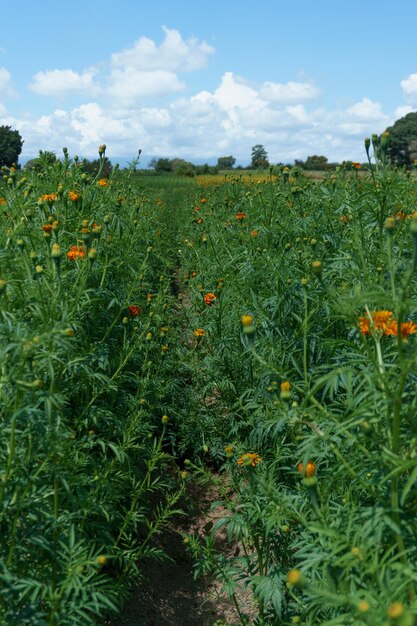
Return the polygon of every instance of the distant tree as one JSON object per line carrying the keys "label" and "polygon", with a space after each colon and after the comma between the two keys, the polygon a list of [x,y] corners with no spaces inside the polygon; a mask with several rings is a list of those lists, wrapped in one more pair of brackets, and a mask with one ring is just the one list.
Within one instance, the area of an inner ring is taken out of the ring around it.
{"label": "distant tree", "polygon": [[389,133],[389,139],[387,149],[387,154],[392,163],[402,166],[409,166],[417,156],[417,112],[411,112],[398,120],[390,127],[385,130]]}
{"label": "distant tree", "polygon": [[181,176],[187,176],[191,177],[194,176],[194,166],[192,163],[179,158],[175,158],[170,160],[172,171],[175,174]]}
{"label": "distant tree", "polygon": [[236,158],[231,155],[227,156],[219,157],[217,161],[217,168],[220,170],[225,170],[232,169],[235,164],[236,160]]}
{"label": "distant tree", "polygon": [[[302,166],[305,170],[320,170],[318,171],[328,170],[330,166],[329,165],[327,157],[323,156],[315,155],[311,155],[313,156],[308,156],[306,160]],[[296,165],[301,165],[298,161]]]}
{"label": "distant tree", "polygon": [[[84,171],[92,175],[94,175],[98,173],[100,166],[100,159],[95,159],[91,161],[84,159],[82,166]],[[113,168],[111,161],[105,155],[103,166],[101,171],[101,175],[105,178],[110,176]]]}
{"label": "distant tree", "polygon": [[13,163],[17,164],[19,155],[21,154],[23,143],[20,133],[16,130],[12,130],[10,126],[0,126],[0,166],[5,166],[10,167]]}
{"label": "distant tree", "polygon": [[151,160],[150,165],[159,174],[172,172],[172,164],[170,159],[166,158],[155,158]]}
{"label": "distant tree", "polygon": [[252,147],[251,160],[251,168],[265,168],[269,166],[268,155],[263,145],[259,144]]}

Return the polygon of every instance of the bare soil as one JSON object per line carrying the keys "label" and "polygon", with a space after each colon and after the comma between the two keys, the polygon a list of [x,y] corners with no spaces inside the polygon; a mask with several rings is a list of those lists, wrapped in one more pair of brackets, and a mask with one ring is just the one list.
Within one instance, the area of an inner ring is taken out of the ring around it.
{"label": "bare soil", "polygon": [[[222,594],[220,583],[214,579],[194,580],[192,560],[183,541],[183,534],[193,533],[202,537],[209,532],[216,520],[228,513],[223,507],[217,507],[211,511],[210,504],[218,499],[217,489],[213,486],[206,488],[193,486],[189,491],[194,510],[191,515],[183,518],[168,528],[160,543],[171,560],[166,562],[150,562],[146,570],[144,579],[139,582],[131,598],[127,603],[121,615],[106,623],[107,626],[212,626],[217,623],[222,626],[236,626],[241,625],[233,600]],[[253,614],[252,600],[250,594],[242,588],[237,594],[240,610],[247,615]],[[224,531],[217,534],[218,546],[225,554],[235,554],[240,546],[228,544]]]}

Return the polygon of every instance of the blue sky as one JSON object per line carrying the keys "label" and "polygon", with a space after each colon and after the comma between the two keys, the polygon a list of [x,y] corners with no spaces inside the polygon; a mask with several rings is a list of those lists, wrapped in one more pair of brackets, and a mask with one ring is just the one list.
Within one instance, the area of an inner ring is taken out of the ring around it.
{"label": "blue sky", "polygon": [[146,155],[181,157],[200,162],[232,153],[243,165],[249,161],[252,145],[263,143],[272,162],[291,161],[313,154],[324,154],[331,160],[364,160],[363,137],[382,130],[406,113],[417,110],[416,0],[300,0],[293,2],[274,0],[252,3],[233,0],[192,1],[76,0],[69,2],[21,0],[19,4],[0,2],[0,122],[18,129],[24,140],[23,158],[36,155],[40,149],[60,152],[65,145],[73,155],[94,156],[100,143],[107,143],[109,157],[132,159],[140,147]]}

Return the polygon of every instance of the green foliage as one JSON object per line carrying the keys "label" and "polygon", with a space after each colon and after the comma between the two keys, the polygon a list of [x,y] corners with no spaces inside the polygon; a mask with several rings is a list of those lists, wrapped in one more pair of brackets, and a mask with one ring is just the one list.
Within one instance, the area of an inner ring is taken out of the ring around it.
{"label": "green foliage", "polygon": [[220,170],[224,170],[233,169],[234,166],[236,161],[235,157],[231,155],[227,156],[219,157],[217,161],[217,168]]}
{"label": "green foliage", "polygon": [[385,130],[389,133],[389,142],[387,152],[391,162],[397,165],[409,167],[417,158],[417,112],[411,112],[398,120],[390,127]]}
{"label": "green foliage", "polygon": [[269,166],[268,155],[263,145],[258,144],[252,147],[251,158],[251,167],[255,169],[263,169]]}
{"label": "green foliage", "polygon": [[332,167],[328,162],[327,157],[323,156],[314,155],[312,156],[308,156],[305,162],[300,160],[296,160],[295,164],[306,170],[316,170],[321,171],[319,170],[326,171]]}
{"label": "green foliage", "polygon": [[11,167],[13,164],[17,164],[19,156],[22,150],[23,142],[22,138],[18,130],[12,130],[11,126],[2,125],[4,126],[0,126],[0,167],[2,166]]}

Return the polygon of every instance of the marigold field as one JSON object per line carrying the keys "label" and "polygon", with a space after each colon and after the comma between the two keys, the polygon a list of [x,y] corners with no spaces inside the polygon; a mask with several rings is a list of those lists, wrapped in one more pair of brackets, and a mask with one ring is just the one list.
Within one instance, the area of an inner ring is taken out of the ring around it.
{"label": "marigold field", "polygon": [[[196,577],[214,576],[234,603],[241,625],[406,626],[417,624],[417,179],[405,170],[391,168],[378,159],[360,172],[341,167],[321,180],[311,180],[295,169],[254,175],[194,179],[144,176],[134,168],[92,177],[67,153],[53,165],[41,159],[36,170],[4,169],[0,189],[0,623],[9,626],[89,626],[120,612],[133,583],[145,575],[151,559],[165,559],[158,540],[172,520],[187,514],[187,494],[192,485],[217,482],[224,515],[203,538],[194,534],[179,536],[193,557]],[[238,549],[225,555],[215,538],[220,526]],[[239,588],[250,592],[253,611],[239,605]]]}

